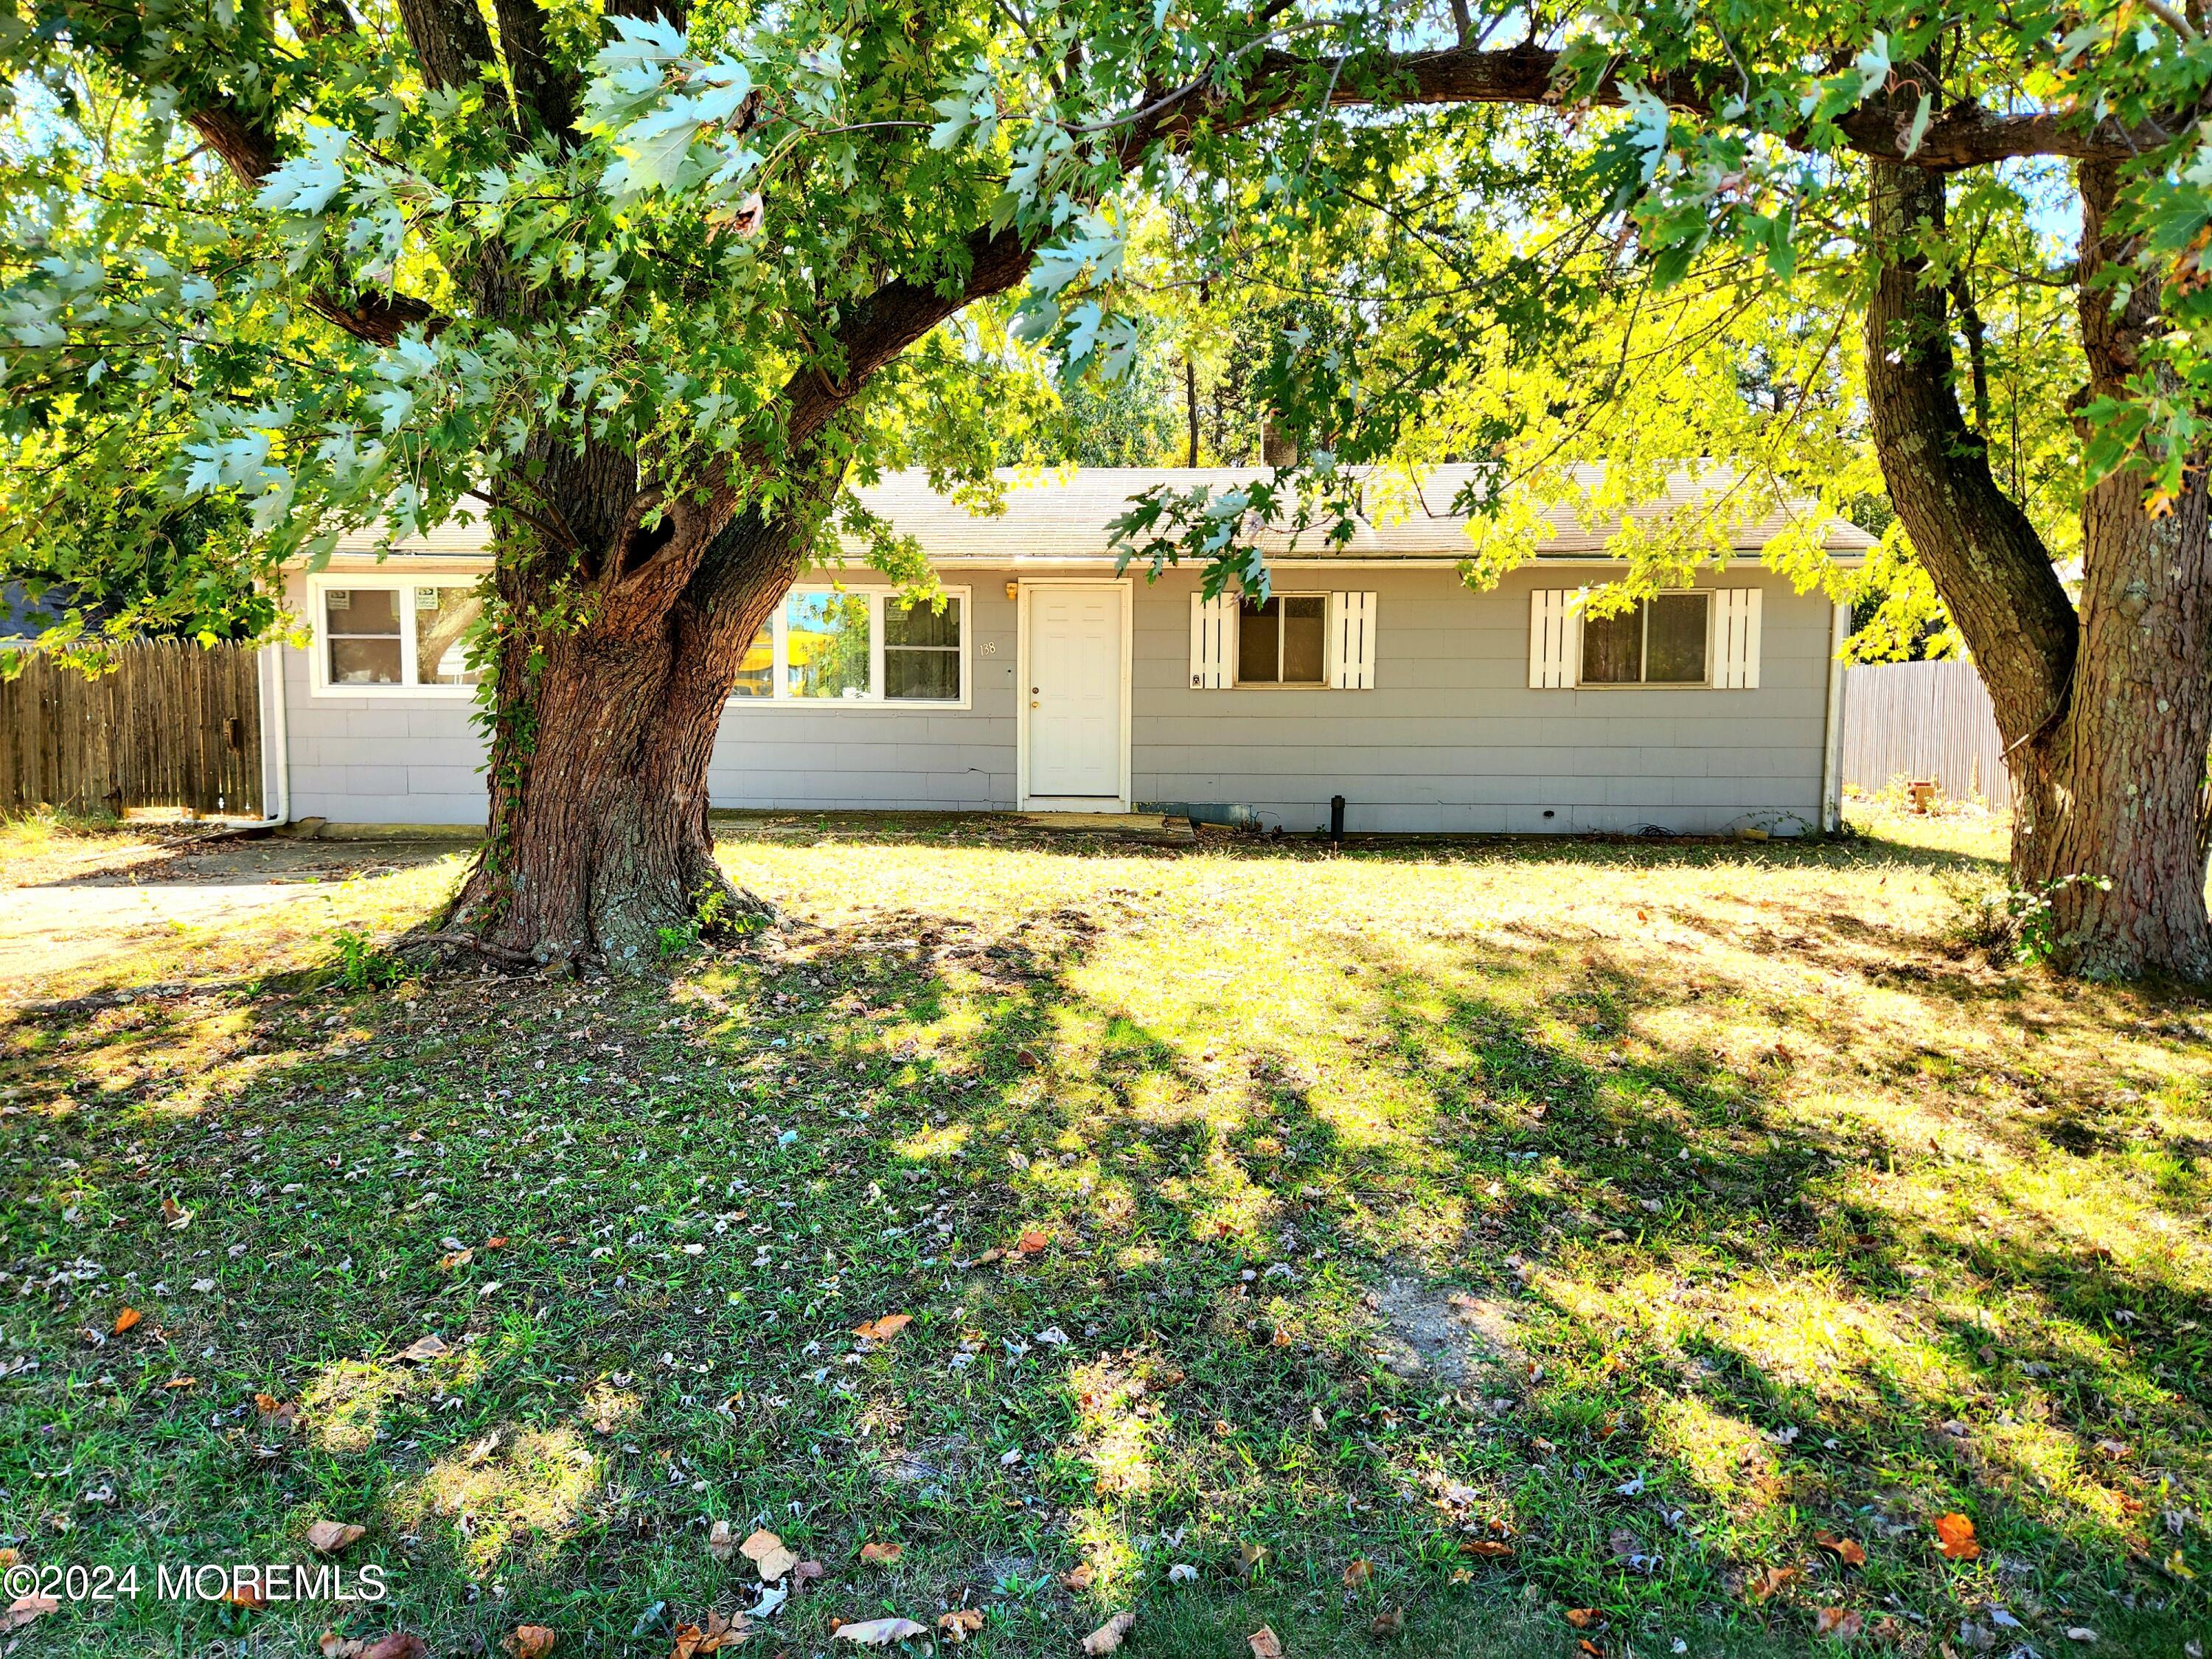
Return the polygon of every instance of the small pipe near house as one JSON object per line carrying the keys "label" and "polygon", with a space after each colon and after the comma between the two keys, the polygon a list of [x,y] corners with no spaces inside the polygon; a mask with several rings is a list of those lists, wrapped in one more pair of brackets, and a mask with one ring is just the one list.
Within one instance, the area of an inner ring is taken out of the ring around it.
{"label": "small pipe near house", "polygon": [[1341,793],[1331,797],[1330,808],[1330,838],[1333,844],[1340,845],[1344,836],[1346,805],[1346,799]]}
{"label": "small pipe near house", "polygon": [[1820,826],[1823,833],[1835,833],[1841,829],[1841,776],[1844,710],[1844,664],[1841,654],[1850,631],[1850,606],[1838,601],[1832,608],[1820,799],[1818,806]]}
{"label": "small pipe near house", "polygon": [[264,756],[273,759],[276,801],[274,813],[257,820],[239,820],[240,827],[250,829],[276,828],[290,821],[289,746],[283,647],[280,641],[264,647],[258,658],[264,674],[269,678],[270,688],[270,730],[264,732]]}

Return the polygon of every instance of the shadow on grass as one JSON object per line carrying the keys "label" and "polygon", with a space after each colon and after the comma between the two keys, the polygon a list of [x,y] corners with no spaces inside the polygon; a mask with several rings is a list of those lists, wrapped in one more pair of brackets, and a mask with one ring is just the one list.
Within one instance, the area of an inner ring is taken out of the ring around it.
{"label": "shadow on grass", "polygon": [[[614,1650],[660,1637],[679,1611],[747,1605],[742,1575],[706,1549],[708,1521],[773,1525],[830,1571],[781,1616],[789,1629],[968,1600],[991,1611],[977,1653],[1054,1652],[1119,1606],[1143,1607],[1128,1652],[1220,1651],[1269,1621],[1298,1653],[1364,1650],[1375,1614],[1402,1608],[1410,1651],[1474,1655],[1695,1639],[1695,1651],[1790,1651],[1832,1606],[1909,1652],[2007,1616],[2176,1652],[2203,1597],[2160,1564],[2206,1565],[2204,1180],[2170,1124],[2203,1117],[2198,1098],[2100,1105],[2094,1132],[2041,1134],[2020,1116],[2070,1088],[1943,1033],[1986,1023],[2004,990],[1932,965],[1924,942],[1797,906],[1777,910],[1776,945],[1686,910],[1684,929],[1842,972],[1874,953],[1929,967],[1905,988],[1920,1046],[1782,1001],[1723,954],[1692,964],[1512,925],[1412,942],[1315,931],[1297,1020],[1199,976],[1204,934],[1136,941],[1142,894],[1075,907],[1041,895],[997,919],[890,907],[835,929],[800,927],[658,988],[452,980],[391,998],[212,999],[17,1013],[0,1031],[39,1150],[11,1174],[11,1340],[40,1368],[0,1400],[6,1529],[95,1560],[294,1550],[308,1520],[362,1518],[400,1589],[385,1613],[458,1649],[541,1621]],[[143,1605],[70,1636],[130,1644],[236,1615]],[[131,1073],[228,1025],[226,1063],[187,1092]],[[1984,1554],[1947,1564],[1929,1528],[1954,1510],[1974,1518]],[[860,1542],[892,1536],[908,1553],[895,1569],[856,1567]],[[2090,1012],[2060,1010],[2051,1042],[2094,1044]],[[908,1330],[856,1343],[854,1326],[898,1311]],[[120,1306],[144,1304],[149,1331],[110,1332]],[[1621,850],[1634,870],[1698,849]],[[1867,1552],[1847,1567],[1821,1533]],[[447,1352],[400,1357],[433,1331]]]}

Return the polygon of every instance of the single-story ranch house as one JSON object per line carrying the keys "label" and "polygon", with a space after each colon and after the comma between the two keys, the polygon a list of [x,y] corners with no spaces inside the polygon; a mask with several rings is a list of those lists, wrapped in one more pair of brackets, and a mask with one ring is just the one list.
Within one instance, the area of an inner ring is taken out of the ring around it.
{"label": "single-story ranch house", "polygon": [[[1004,515],[975,516],[905,474],[863,492],[870,506],[919,541],[942,574],[945,607],[908,606],[883,577],[854,566],[804,577],[749,654],[722,723],[709,779],[716,808],[1168,811],[1301,832],[1325,825],[1339,795],[1352,832],[1800,832],[1834,824],[1838,803],[1840,607],[1744,558],[1620,617],[1583,618],[1577,591],[1607,580],[1607,529],[1557,521],[1537,560],[1488,591],[1470,590],[1454,568],[1470,550],[1462,520],[1437,513],[1365,525],[1343,552],[1300,546],[1270,559],[1274,595],[1263,605],[1201,599],[1195,569],[1116,576],[1105,526],[1147,484],[1237,486],[1254,470],[1085,470],[1015,479]],[[286,599],[313,629],[309,648],[271,647],[263,677],[272,800],[335,823],[477,823],[487,811],[483,755],[459,639],[477,605],[471,591],[489,562],[482,526],[455,524],[379,559],[365,538],[315,574],[290,573]],[[1841,520],[1825,530],[1832,555],[1855,561],[1871,540]],[[1441,468],[1422,492],[1433,503],[1452,499],[1459,469]],[[1736,538],[1749,555],[1783,527],[1779,518]]]}

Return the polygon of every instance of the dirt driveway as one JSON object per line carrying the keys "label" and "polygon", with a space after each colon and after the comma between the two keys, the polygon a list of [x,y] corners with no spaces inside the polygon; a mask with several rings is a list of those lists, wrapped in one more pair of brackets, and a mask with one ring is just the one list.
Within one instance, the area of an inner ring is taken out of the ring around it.
{"label": "dirt driveway", "polygon": [[299,842],[270,838],[210,837],[204,831],[57,838],[36,847],[15,848],[0,860],[0,988],[31,975],[88,966],[125,953],[155,935],[216,926],[276,907],[328,907],[338,884],[350,878],[385,875],[434,862],[466,846],[456,838]]}

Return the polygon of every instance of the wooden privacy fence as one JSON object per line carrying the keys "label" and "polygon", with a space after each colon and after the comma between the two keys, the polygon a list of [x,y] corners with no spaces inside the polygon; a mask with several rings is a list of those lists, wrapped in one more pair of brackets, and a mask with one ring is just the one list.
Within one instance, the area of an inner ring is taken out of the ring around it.
{"label": "wooden privacy fence", "polygon": [[258,817],[264,813],[257,653],[250,647],[226,645],[209,648],[173,640],[125,643],[116,671],[93,679],[33,652],[18,676],[0,686],[0,811],[51,806],[77,811],[173,806],[207,815]]}
{"label": "wooden privacy fence", "polygon": [[2012,804],[2009,775],[2003,760],[2004,746],[1988,695],[1972,662],[1942,659],[1848,668],[1844,676],[1842,776],[1845,786],[1876,792],[1897,778],[1935,778],[1945,796],[1956,799],[1978,798],[1993,809],[2008,809]]}

